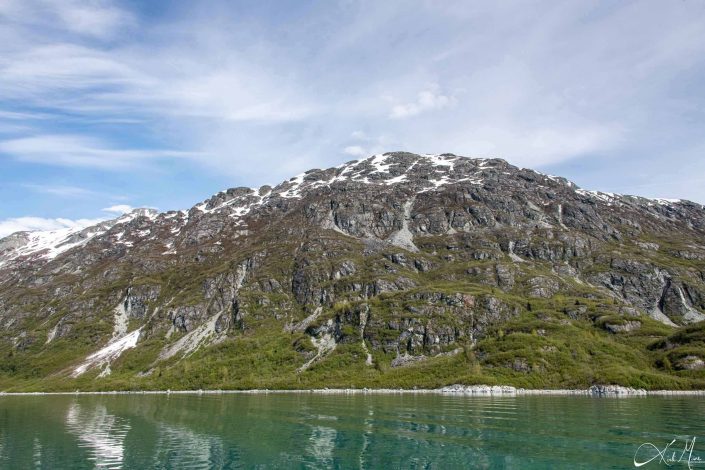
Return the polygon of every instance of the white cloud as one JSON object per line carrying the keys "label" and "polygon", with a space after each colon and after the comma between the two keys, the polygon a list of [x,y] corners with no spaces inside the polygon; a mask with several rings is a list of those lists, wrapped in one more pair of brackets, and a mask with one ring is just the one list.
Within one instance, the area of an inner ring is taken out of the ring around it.
{"label": "white cloud", "polygon": [[390,117],[395,119],[406,118],[416,116],[427,111],[442,109],[453,105],[456,101],[454,97],[445,95],[440,92],[440,87],[435,84],[418,93],[416,101],[404,104],[399,104],[392,107]]}
{"label": "white cloud", "polygon": [[74,220],[63,218],[47,218],[27,216],[25,217],[11,218],[0,220],[0,238],[5,237],[13,233],[21,231],[49,231],[70,228],[82,228],[94,225],[105,219],[80,219]]}
{"label": "white cloud", "polygon": [[348,146],[343,149],[344,153],[348,155],[355,156],[367,156],[368,154],[367,150],[360,146],[355,145],[353,146]]}
{"label": "white cloud", "polygon": [[104,169],[127,169],[145,161],[167,158],[179,158],[199,156],[203,154],[158,149],[154,150],[144,149],[117,149],[109,146],[97,138],[78,135],[39,135],[35,136],[0,141],[0,152],[21,161],[59,166],[90,167]]}
{"label": "white cloud", "polygon": [[134,209],[130,205],[122,204],[118,205],[115,205],[101,209],[102,211],[117,214],[121,214],[130,212]]}

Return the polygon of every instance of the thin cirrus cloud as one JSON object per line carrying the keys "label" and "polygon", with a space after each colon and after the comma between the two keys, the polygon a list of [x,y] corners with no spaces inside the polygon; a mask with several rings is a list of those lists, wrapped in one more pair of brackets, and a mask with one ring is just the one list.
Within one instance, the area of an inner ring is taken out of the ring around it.
{"label": "thin cirrus cloud", "polygon": [[163,50],[164,57],[154,57],[146,51],[108,52],[80,45],[62,43],[36,46],[28,51],[16,51],[2,70],[0,97],[27,100],[39,105],[76,113],[118,115],[129,118],[144,114],[186,118],[213,118],[228,121],[284,121],[302,118],[311,113],[310,105],[299,101],[291,87],[274,82],[265,72],[234,59],[227,63],[205,68],[196,58],[197,52],[185,57],[169,50]]}
{"label": "thin cirrus cloud", "polygon": [[105,39],[112,37],[126,26],[134,24],[134,16],[128,11],[106,2],[88,2],[77,0],[37,0],[33,1],[21,0],[4,0],[0,5],[0,14],[14,23],[27,27],[56,28],[79,35]]}
{"label": "thin cirrus cloud", "polygon": [[155,54],[152,48],[138,47],[105,49],[80,43],[67,42],[63,36],[59,42],[30,44],[28,48],[8,48],[2,69],[0,97],[27,100],[48,107],[79,113],[103,113],[136,115],[151,114],[179,117],[202,117],[229,120],[282,121],[301,118],[311,113],[311,104],[299,98],[300,90],[291,85],[293,77],[282,80],[276,80],[277,74],[236,54],[212,50],[218,48],[227,49],[227,44],[194,46],[188,39],[173,38],[173,45],[164,47]]}
{"label": "thin cirrus cloud", "polygon": [[98,168],[107,170],[114,169],[128,169],[140,162],[164,158],[176,158],[193,157],[195,153],[166,150],[138,150],[113,148],[96,138],[71,135],[42,135],[8,140],[0,142],[0,152],[9,155],[22,162],[37,163],[56,166],[73,166]]}
{"label": "thin cirrus cloud", "polygon": [[37,193],[47,194],[49,195],[67,198],[83,198],[98,195],[95,191],[87,189],[82,187],[67,185],[37,184],[31,183],[26,183],[21,186],[23,187]]}

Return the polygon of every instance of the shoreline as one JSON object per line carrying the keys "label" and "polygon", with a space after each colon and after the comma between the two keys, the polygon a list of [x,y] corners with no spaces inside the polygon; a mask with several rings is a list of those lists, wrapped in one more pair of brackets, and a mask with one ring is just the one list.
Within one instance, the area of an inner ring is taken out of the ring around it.
{"label": "shoreline", "polygon": [[705,390],[648,390],[609,385],[605,386],[598,385],[585,389],[526,389],[509,386],[498,386],[476,385],[471,386],[453,385],[435,389],[391,389],[387,388],[373,389],[364,388],[360,389],[349,388],[341,389],[259,389],[237,390],[163,390],[99,391],[49,392],[0,392],[0,397],[9,396],[52,396],[75,395],[227,395],[292,394],[351,395],[428,395],[451,396],[574,396],[601,397],[635,397],[658,396],[705,396]]}

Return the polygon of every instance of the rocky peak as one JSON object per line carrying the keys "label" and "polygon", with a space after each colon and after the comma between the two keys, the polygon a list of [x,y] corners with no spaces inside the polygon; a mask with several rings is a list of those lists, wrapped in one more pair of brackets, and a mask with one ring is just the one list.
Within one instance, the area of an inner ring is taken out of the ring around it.
{"label": "rocky peak", "polygon": [[440,191],[451,186],[474,186],[494,193],[495,198],[505,193],[535,205],[535,198],[545,205],[559,199],[603,207],[609,206],[635,208],[668,217],[683,217],[703,208],[700,204],[679,200],[651,199],[581,189],[567,179],[513,166],[502,159],[469,158],[450,154],[431,154],[421,155],[405,152],[392,152],[372,156],[362,160],[353,160],[333,168],[309,170],[277,185],[273,188],[266,186],[259,188],[233,188],[217,194],[193,208],[206,213],[225,211],[234,217],[242,217],[254,209],[281,199],[303,199],[312,194],[327,190],[350,191],[399,190],[415,194]]}
{"label": "rocky peak", "polygon": [[[129,251],[137,241],[158,240],[171,249],[178,244],[179,233],[188,226],[197,232],[191,239],[201,240],[211,232],[230,225],[246,231],[249,218],[269,217],[273,211],[283,213],[294,210],[301,201],[318,198],[309,209],[317,223],[350,235],[395,240],[404,248],[414,249],[408,237],[423,233],[442,233],[468,229],[472,226],[520,226],[601,231],[608,236],[620,236],[615,226],[628,222],[637,230],[645,224],[655,227],[667,220],[700,232],[705,229],[703,206],[688,201],[655,199],[584,190],[566,179],[516,167],[501,159],[468,158],[450,154],[416,154],[405,152],[391,152],[349,162],[327,169],[312,169],[277,185],[257,188],[236,187],[218,193],[187,211],[161,213],[149,208],[136,209],[115,219],[103,221],[94,226],[43,232],[17,233],[0,240],[0,266],[28,262],[48,262],[65,252],[102,238]],[[457,206],[459,201],[465,214],[453,212],[454,221],[446,222],[435,220],[438,215],[429,214],[428,209],[439,210],[442,206]],[[386,214],[379,213],[378,228],[364,227],[368,208],[391,206]],[[461,203],[458,197],[473,204]]]}

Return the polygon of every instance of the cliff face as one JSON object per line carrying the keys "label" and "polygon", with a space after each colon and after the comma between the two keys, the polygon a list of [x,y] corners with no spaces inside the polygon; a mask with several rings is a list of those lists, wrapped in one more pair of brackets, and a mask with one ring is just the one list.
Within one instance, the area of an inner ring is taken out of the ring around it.
{"label": "cliff face", "polygon": [[0,389],[19,389],[364,386],[434,386],[454,382],[510,383],[522,386],[578,386],[607,381],[649,388],[705,387],[703,327],[705,304],[705,209],[689,201],[669,201],[585,191],[564,179],[514,167],[502,160],[390,153],[324,170],[312,170],[273,187],[235,188],[220,193],[186,211],[160,213],[143,209],[80,231],[14,234],[0,241]]}

